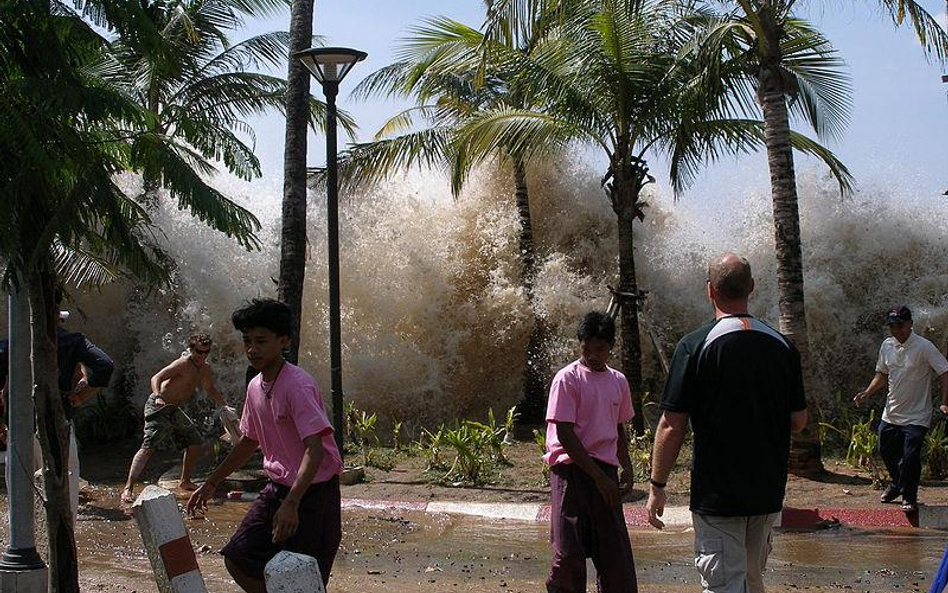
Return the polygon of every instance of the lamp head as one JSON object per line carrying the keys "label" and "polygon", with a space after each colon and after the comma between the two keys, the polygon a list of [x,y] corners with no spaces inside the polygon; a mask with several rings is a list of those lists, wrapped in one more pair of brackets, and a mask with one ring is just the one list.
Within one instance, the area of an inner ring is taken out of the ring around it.
{"label": "lamp head", "polygon": [[300,60],[303,64],[321,84],[333,83],[339,84],[356,63],[363,60],[367,57],[367,53],[349,48],[329,47],[327,48],[311,48],[294,53],[293,57]]}

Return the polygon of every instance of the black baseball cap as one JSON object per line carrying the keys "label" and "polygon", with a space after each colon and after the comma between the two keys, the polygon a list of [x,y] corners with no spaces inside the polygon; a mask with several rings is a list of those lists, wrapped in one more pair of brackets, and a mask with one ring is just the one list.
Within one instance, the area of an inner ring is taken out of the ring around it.
{"label": "black baseball cap", "polygon": [[889,325],[896,325],[906,323],[912,321],[912,315],[910,309],[904,305],[890,309],[886,314],[886,323]]}

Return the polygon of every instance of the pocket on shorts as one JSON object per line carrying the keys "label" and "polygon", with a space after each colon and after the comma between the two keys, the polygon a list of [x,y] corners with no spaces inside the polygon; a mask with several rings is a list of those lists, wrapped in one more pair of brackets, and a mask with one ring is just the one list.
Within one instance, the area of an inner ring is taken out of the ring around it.
{"label": "pocket on shorts", "polygon": [[710,591],[725,584],[723,541],[719,538],[711,538],[695,543],[695,566],[701,578],[704,591]]}

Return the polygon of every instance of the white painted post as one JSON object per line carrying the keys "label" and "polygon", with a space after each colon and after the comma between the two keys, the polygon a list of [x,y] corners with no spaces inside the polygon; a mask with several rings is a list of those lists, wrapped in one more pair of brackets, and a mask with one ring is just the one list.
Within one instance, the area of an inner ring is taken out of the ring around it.
{"label": "white painted post", "polygon": [[175,498],[168,490],[155,486],[147,486],[133,504],[133,512],[152,566],[160,593],[207,593],[207,589],[199,569],[193,548]]}
{"label": "white painted post", "polygon": [[267,593],[326,593],[316,559],[310,556],[286,551],[281,551],[268,562],[265,568],[265,580]]}

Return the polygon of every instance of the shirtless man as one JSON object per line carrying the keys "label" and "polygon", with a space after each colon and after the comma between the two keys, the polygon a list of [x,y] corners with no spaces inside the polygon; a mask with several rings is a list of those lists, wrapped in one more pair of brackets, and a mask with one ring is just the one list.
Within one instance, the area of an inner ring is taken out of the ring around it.
{"label": "shirtless man", "polygon": [[185,449],[182,471],[179,487],[184,490],[193,491],[198,487],[191,482],[191,474],[201,452],[202,438],[194,424],[179,407],[191,399],[199,385],[221,410],[225,405],[223,397],[215,385],[213,373],[206,361],[211,350],[212,340],[207,333],[196,333],[189,338],[189,351],[153,376],[150,383],[152,393],[148,399],[144,410],[145,426],[142,446],[133,459],[126,485],[121,497],[123,502],[130,503],[134,501],[134,486],[144,470],[156,447],[171,444],[178,450]]}

